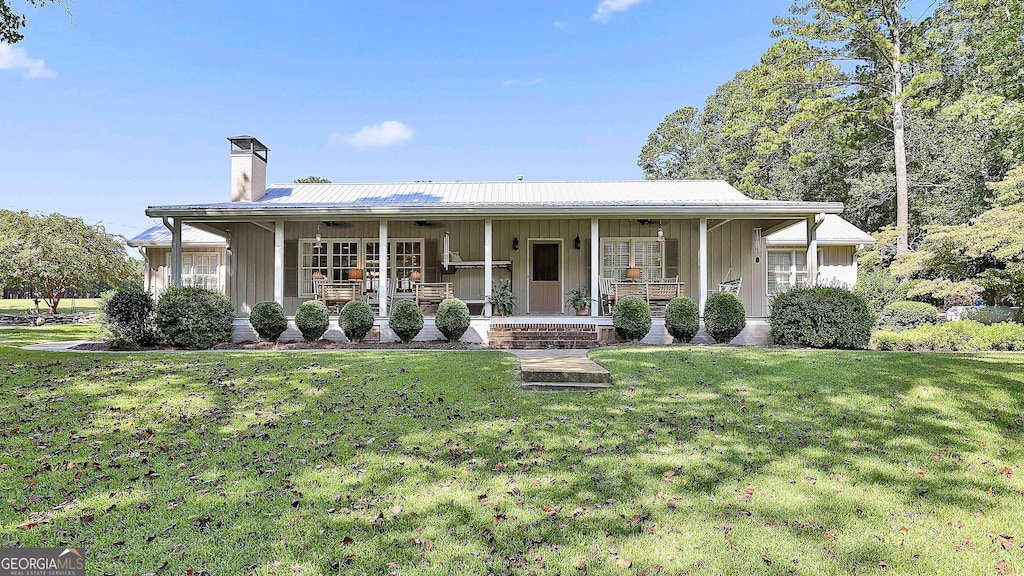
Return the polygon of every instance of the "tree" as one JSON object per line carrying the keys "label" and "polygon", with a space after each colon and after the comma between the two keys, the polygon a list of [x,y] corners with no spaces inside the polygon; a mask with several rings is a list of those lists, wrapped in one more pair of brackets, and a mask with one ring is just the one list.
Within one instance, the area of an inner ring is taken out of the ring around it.
{"label": "tree", "polygon": [[331,183],[331,180],[317,176],[308,176],[303,178],[295,179],[292,183],[307,184],[316,184]]}
{"label": "tree", "polygon": [[[20,30],[26,25],[26,16],[14,10],[10,3],[10,0],[0,0],[0,42],[8,44],[15,44],[21,41],[24,37]],[[61,5],[70,16],[70,8],[65,0],[28,0],[26,1],[34,7],[40,7],[48,4],[55,3]]]}
{"label": "tree", "polygon": [[127,258],[123,236],[107,233],[102,226],[86,224],[82,219],[55,214],[33,216],[26,212],[0,211],[0,277],[8,281],[19,280],[31,286],[47,303],[50,313],[56,313],[59,302],[70,288],[86,289],[99,283],[117,285],[132,278],[137,271]]}
{"label": "tree", "polygon": [[696,156],[702,145],[702,136],[699,119],[699,112],[695,107],[687,106],[669,114],[649,136],[647,144],[642,148],[637,163],[642,170],[645,179],[656,180],[697,178]]}
{"label": "tree", "polygon": [[792,17],[775,17],[776,36],[788,35],[811,42],[820,51],[821,57],[837,65],[853,61],[857,65],[843,69],[843,83],[856,91],[847,102],[861,114],[885,117],[887,121],[886,129],[891,131],[896,195],[897,252],[902,253],[908,251],[909,204],[907,166],[905,100],[916,84],[924,83],[926,78],[914,76],[911,66],[915,43],[920,37],[920,28],[904,13],[909,0],[797,0],[791,8]]}

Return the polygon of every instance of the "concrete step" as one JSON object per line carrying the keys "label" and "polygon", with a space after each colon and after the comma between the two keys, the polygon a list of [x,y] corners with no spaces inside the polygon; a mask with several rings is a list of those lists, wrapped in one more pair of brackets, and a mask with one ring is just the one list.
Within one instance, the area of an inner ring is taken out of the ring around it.
{"label": "concrete step", "polygon": [[577,383],[600,383],[611,384],[611,375],[608,371],[598,366],[599,369],[583,369],[572,367],[563,369],[551,368],[537,368],[522,366],[522,381],[527,382],[554,382]]}
{"label": "concrete step", "polygon": [[552,385],[564,385],[568,389],[584,389],[588,387],[606,387],[612,385],[612,377],[609,371],[586,357],[585,351],[550,350],[546,351],[516,351],[520,361],[521,374],[524,388],[537,384],[548,390]]}
{"label": "concrete step", "polygon": [[524,382],[521,385],[523,390],[536,391],[580,391],[606,389],[612,387],[612,383],[600,383],[584,382],[580,383],[570,382]]}

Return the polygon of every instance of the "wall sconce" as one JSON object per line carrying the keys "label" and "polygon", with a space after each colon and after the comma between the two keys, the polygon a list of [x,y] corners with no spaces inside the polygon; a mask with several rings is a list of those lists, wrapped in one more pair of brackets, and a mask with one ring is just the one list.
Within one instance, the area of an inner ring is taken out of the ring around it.
{"label": "wall sconce", "polygon": [[579,235],[577,234],[574,240],[574,247],[577,251],[581,249],[581,241]]}
{"label": "wall sconce", "polygon": [[519,241],[518,237],[517,236],[513,238],[512,244],[512,248],[514,251],[518,251],[520,242]]}

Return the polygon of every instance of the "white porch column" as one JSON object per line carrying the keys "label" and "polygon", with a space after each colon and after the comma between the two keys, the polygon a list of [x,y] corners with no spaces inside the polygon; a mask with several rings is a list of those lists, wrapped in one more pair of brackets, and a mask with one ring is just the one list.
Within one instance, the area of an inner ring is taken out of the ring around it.
{"label": "white porch column", "polygon": [[390,252],[388,242],[388,221],[382,218],[379,222],[379,267],[378,286],[379,316],[386,317],[388,313],[388,299],[389,259]]}
{"label": "white porch column", "polygon": [[807,224],[807,248],[806,259],[808,275],[808,283],[813,286],[817,284],[818,274],[818,261],[817,256],[818,252],[817,233],[817,228],[820,223],[818,216],[810,216],[806,218]]}
{"label": "white porch column", "polygon": [[170,225],[168,227],[168,219],[164,217],[164,224],[172,231],[171,250],[171,286],[181,286],[182,260],[182,224],[180,218],[172,218]]}
{"label": "white porch column", "polygon": [[590,286],[592,316],[598,316],[602,313],[601,306],[600,283],[600,252],[599,229],[599,218],[591,218],[590,227],[590,266],[591,270],[590,279]]}
{"label": "white porch column", "polygon": [[278,220],[275,222],[274,245],[274,300],[283,307],[284,305],[284,257],[285,235],[284,228],[285,224],[283,220]]}
{"label": "white porch column", "polygon": [[492,255],[493,248],[492,229],[492,219],[489,218],[484,220],[484,291],[485,303],[483,308],[484,316],[489,318],[492,314],[492,306],[489,300],[492,293],[493,272],[492,265],[493,258]]}
{"label": "white porch column", "polygon": [[698,283],[699,307],[700,317],[703,318],[708,292],[708,233],[707,218],[701,217],[699,221],[698,250],[698,273],[699,279]]}

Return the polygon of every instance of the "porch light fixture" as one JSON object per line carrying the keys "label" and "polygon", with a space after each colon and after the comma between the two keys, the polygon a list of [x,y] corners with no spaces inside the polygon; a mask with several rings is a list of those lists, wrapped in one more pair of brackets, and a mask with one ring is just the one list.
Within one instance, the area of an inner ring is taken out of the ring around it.
{"label": "porch light fixture", "polygon": [[321,243],[321,239],[320,226],[318,223],[317,229],[316,236],[315,234],[316,248],[318,249],[322,248]]}
{"label": "porch light fixture", "polygon": [[512,248],[514,251],[518,251],[520,243],[518,238],[517,236],[513,238],[512,244]]}
{"label": "porch light fixture", "polygon": [[361,281],[364,277],[364,271],[361,269],[355,268],[357,269],[350,269],[348,274],[349,280]]}
{"label": "porch light fixture", "polygon": [[581,249],[581,241],[579,235],[577,234],[574,240],[574,247],[577,251]]}
{"label": "porch light fixture", "polygon": [[664,243],[665,239],[663,229],[661,226],[659,226],[657,235],[657,239],[656,242],[660,243]]}
{"label": "porch light fixture", "polygon": [[642,270],[639,268],[631,267],[626,269],[626,276],[627,280],[633,281],[637,281],[641,279],[642,275]]}

